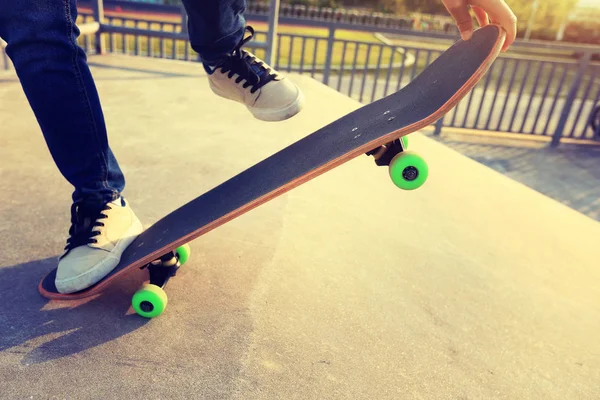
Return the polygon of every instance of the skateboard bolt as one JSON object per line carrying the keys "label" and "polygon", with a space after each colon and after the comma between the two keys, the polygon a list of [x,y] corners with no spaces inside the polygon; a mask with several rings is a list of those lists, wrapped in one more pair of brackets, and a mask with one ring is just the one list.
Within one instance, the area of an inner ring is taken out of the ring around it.
{"label": "skateboard bolt", "polygon": [[140,304],[140,308],[145,312],[151,312],[154,308],[154,307],[151,302],[146,301],[142,301]]}
{"label": "skateboard bolt", "polygon": [[418,169],[412,166],[409,166],[404,169],[402,174],[404,179],[408,181],[412,181],[416,179],[418,177],[419,173],[418,174]]}

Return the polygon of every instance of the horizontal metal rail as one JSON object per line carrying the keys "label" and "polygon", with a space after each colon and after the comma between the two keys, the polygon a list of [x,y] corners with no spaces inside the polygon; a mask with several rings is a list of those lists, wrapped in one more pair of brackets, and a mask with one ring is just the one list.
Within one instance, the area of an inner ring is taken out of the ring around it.
{"label": "horizontal metal rail", "polygon": [[[472,130],[505,132],[514,134],[547,137],[557,145],[563,137],[578,140],[599,140],[599,127],[594,130],[592,124],[594,112],[599,116],[600,91],[600,49],[595,46],[525,42],[521,41],[515,47],[533,49],[526,52],[517,50],[501,55],[481,82],[448,114],[436,124],[438,133],[442,127],[452,127]],[[374,101],[402,88],[439,56],[441,50],[425,47],[397,45],[393,43],[365,42],[336,38],[335,34],[338,29],[365,30],[365,26],[318,21],[302,21],[306,24],[328,28],[328,36],[277,33],[273,67],[284,71],[306,74],[363,103]],[[187,33],[181,31],[181,24],[126,17],[105,17],[106,22],[99,26],[101,34],[108,37],[107,52],[196,61],[200,60],[191,48]],[[457,38],[450,35],[376,28],[378,32],[408,33],[412,36],[434,37],[449,45]],[[261,57],[268,48],[263,40],[252,40],[247,47]],[[93,48],[86,35],[82,40],[88,50]],[[257,31],[255,38],[266,38],[266,32]],[[548,49],[556,54],[562,52],[561,57],[548,55]],[[91,26],[84,32],[93,33]]]}

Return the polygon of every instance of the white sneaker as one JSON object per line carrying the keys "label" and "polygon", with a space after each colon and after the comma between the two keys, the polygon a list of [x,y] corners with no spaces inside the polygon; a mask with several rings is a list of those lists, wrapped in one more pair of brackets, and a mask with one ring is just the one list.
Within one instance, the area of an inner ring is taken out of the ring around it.
{"label": "white sneaker", "polygon": [[304,96],[300,89],[291,81],[279,73],[253,54],[240,48],[253,37],[254,29],[247,25],[246,30],[250,31],[250,36],[241,40],[237,47],[221,62],[213,66],[204,64],[205,69],[208,73],[210,87],[214,93],[222,97],[245,104],[251,113],[258,119],[266,121],[280,121],[290,118],[300,112],[304,105]]}
{"label": "white sneaker", "polygon": [[99,281],[113,270],[118,264],[123,252],[143,230],[143,226],[131,209],[128,202],[123,197],[98,208],[94,208],[78,203],[73,204],[71,211],[71,226],[64,254],[60,257],[55,282],[58,293],[72,293],[88,288]]}

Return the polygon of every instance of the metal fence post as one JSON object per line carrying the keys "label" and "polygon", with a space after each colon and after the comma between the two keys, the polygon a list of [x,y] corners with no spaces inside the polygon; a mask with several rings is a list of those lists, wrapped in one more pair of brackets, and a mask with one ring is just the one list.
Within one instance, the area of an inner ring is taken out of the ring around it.
{"label": "metal fence post", "polygon": [[278,39],[277,41],[280,0],[270,0],[269,17],[269,21],[266,42],[267,46],[266,49],[265,60],[269,66],[270,65],[274,67],[277,63],[276,57],[277,51]]}
{"label": "metal fence post", "polygon": [[434,135],[438,136],[441,135],[442,130],[443,126],[443,117],[442,117],[436,121],[435,126]]}
{"label": "metal fence post", "polygon": [[187,34],[188,32],[187,17],[188,19],[187,13],[185,7],[182,2],[180,10],[181,18],[181,33]]}
{"label": "metal fence post", "polygon": [[570,114],[584,75],[586,70],[590,64],[592,53],[588,50],[582,57],[578,71],[567,96],[555,133],[553,135],[551,143],[551,147],[557,147],[559,144],[568,120]]}
{"label": "metal fence post", "polygon": [[[328,86],[329,80],[332,63],[333,51],[334,42],[335,38],[335,26],[329,26],[329,32],[327,44],[325,64],[324,67],[323,83]],[[341,75],[338,79],[342,79]]]}
{"label": "metal fence post", "polygon": [[104,15],[103,0],[92,0],[92,7],[94,19],[100,24],[100,28],[95,34],[95,48],[96,54],[105,54],[105,45],[103,39],[102,30],[102,26],[101,26],[104,22]]}

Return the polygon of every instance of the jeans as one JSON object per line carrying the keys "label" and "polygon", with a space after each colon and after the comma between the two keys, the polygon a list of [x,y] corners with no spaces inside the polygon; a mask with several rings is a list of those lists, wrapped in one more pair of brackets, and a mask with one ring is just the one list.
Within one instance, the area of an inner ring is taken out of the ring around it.
{"label": "jeans", "polygon": [[[80,33],[75,23],[77,17],[76,0],[0,0],[0,37],[7,42],[6,52],[13,63],[25,94],[40,127],[52,157],[61,173],[74,187],[72,201],[97,202],[112,201],[120,196],[125,186],[125,178],[109,145],[103,112],[95,84],[87,63],[86,53],[75,42]],[[204,62],[212,63],[231,51],[243,37],[245,25],[243,14],[246,6],[245,0],[182,0],[188,14],[188,29],[191,46],[200,56]]]}

